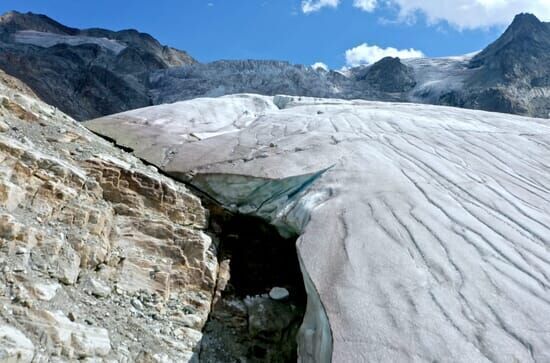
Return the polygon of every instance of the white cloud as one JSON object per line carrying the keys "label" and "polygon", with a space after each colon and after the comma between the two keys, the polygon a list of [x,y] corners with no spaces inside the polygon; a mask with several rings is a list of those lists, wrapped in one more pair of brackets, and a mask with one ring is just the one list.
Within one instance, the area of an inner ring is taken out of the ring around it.
{"label": "white cloud", "polygon": [[460,29],[484,28],[499,25],[508,25],[516,14],[523,12],[528,12],[533,13],[542,20],[550,20],[550,0],[390,0],[390,3],[399,8],[399,20],[404,21],[414,20],[416,14],[421,13],[425,15],[429,23],[433,24],[444,21]]}
{"label": "white cloud", "polygon": [[374,11],[377,6],[378,1],[376,0],[354,0],[353,2],[353,6],[360,9],[364,11],[370,12]]}
{"label": "white cloud", "polygon": [[[493,26],[501,26],[510,24],[514,16],[519,13],[526,12],[533,13],[542,20],[550,21],[550,0],[353,0],[353,6],[363,11],[372,12],[381,6],[387,6],[395,8],[399,14],[397,20],[403,22],[413,22],[418,14],[425,15],[429,24],[436,24],[442,22],[446,22],[459,29],[466,29],[485,28]],[[302,12],[307,13],[316,12],[326,7],[337,8],[342,0],[302,0]]]}
{"label": "white cloud", "polygon": [[303,0],[301,4],[302,10],[305,14],[318,11],[325,7],[330,7],[335,8],[339,6],[340,0]]}
{"label": "white cloud", "polygon": [[345,53],[347,66],[352,67],[364,64],[372,64],[385,57],[392,56],[390,57],[409,58],[417,58],[424,57],[423,52],[413,49],[404,49],[400,50],[392,47],[384,48],[374,45],[368,45],[366,42],[354,48],[348,49]]}
{"label": "white cloud", "polygon": [[328,66],[325,63],[321,62],[315,62],[311,67],[315,70],[323,70],[328,72],[329,70]]}

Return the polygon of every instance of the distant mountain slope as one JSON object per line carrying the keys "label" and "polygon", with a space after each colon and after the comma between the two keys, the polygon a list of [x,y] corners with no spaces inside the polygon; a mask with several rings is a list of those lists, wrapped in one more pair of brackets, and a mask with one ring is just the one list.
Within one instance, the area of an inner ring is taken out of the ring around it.
{"label": "distant mountain slope", "polygon": [[185,100],[197,97],[216,96],[245,92],[273,95],[280,93],[297,96],[330,97],[389,101],[393,100],[444,105],[548,118],[550,113],[550,25],[539,21],[533,14],[519,14],[500,38],[477,55],[460,57],[409,59],[385,58],[372,65],[353,68],[343,74],[335,71],[314,70],[310,67],[294,65],[284,62],[262,61],[222,61],[205,64],[192,64],[172,69],[156,71],[151,78],[151,96],[155,104]]}
{"label": "distant mountain slope", "polygon": [[81,30],[64,26],[46,16],[29,13],[10,12],[0,17],[0,67],[10,74],[26,82],[42,99],[81,120],[144,106],[150,104],[147,87],[148,75],[151,71],[189,64],[197,62],[186,53],[163,45],[149,35],[132,30],[126,30],[115,32],[102,29],[91,29]]}
{"label": "distant mountain slope", "polygon": [[254,93],[266,95],[283,94],[301,96],[412,102],[444,105],[548,118],[550,114],[550,25],[539,21],[533,14],[519,14],[500,38],[476,55],[462,57],[409,59],[385,58],[372,65],[352,68],[342,72],[315,70],[311,67],[279,61],[251,60],[224,60],[203,64],[197,62],[186,53],[162,45],[149,35],[130,30],[116,32],[100,29],[82,30],[66,27],[43,15],[12,13],[0,16],[0,67],[8,73],[24,80],[40,97],[78,119],[83,120],[145,106],[191,99],[240,93]]}
{"label": "distant mountain slope", "polygon": [[327,97],[336,97],[346,99],[364,99],[388,101],[407,101],[411,99],[412,90],[416,83],[414,66],[403,64],[398,58],[387,57],[372,65],[353,68],[345,72],[330,71],[279,61],[247,60],[226,60],[203,64],[190,64],[185,66],[154,72],[150,79],[150,92],[154,104],[172,102],[201,97],[208,97],[239,93],[256,93],[266,95],[286,94],[296,96]]}

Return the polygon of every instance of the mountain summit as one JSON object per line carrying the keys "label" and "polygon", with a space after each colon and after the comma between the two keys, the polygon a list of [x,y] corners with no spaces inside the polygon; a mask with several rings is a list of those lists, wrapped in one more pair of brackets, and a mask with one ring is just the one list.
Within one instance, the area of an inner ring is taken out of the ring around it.
{"label": "mountain summit", "polygon": [[52,19],[45,15],[37,14],[30,12],[26,13],[22,13],[15,11],[11,11],[0,16],[0,32],[5,33],[12,33],[23,30],[33,30],[41,32],[47,32],[57,34],[74,35],[78,34],[78,29],[67,27]]}
{"label": "mountain summit", "polygon": [[530,81],[535,78],[546,75],[548,71],[548,60],[550,60],[550,25],[542,22],[532,14],[518,14],[501,37],[473,58],[471,62],[472,67],[486,66],[488,71],[481,81],[485,82],[491,80],[496,83],[500,82],[507,83],[516,83],[523,80]]}
{"label": "mountain summit", "polygon": [[550,114],[550,99],[547,95],[550,88],[550,78],[548,74],[548,64],[550,64],[550,25],[541,21],[535,16],[531,14],[519,14],[502,35],[485,49],[472,58],[468,65],[473,71],[464,81],[464,87],[459,90],[450,92],[443,96],[444,104],[455,106],[501,112],[520,114],[548,118]]}

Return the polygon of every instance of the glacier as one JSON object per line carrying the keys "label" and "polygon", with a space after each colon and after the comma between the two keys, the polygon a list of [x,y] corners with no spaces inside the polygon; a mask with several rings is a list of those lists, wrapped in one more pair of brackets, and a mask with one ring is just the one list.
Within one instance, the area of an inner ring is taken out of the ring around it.
{"label": "glacier", "polygon": [[281,96],[273,97],[244,94],[214,98],[203,98],[135,110],[86,122],[88,128],[115,141],[167,173],[207,193],[228,208],[262,217],[286,233],[298,233],[297,249],[308,294],[308,307],[299,338],[299,354],[301,362],[351,362],[370,361],[537,362],[550,361],[550,162],[550,127],[546,120],[429,105]]}

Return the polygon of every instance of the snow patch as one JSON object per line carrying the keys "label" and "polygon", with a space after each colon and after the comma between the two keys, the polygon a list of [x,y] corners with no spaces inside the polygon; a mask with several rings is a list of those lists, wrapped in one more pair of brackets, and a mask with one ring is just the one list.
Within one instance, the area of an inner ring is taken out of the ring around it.
{"label": "snow patch", "polygon": [[75,46],[86,44],[96,44],[117,54],[118,54],[127,47],[125,45],[115,40],[104,38],[100,38],[85,36],[71,36],[31,30],[25,30],[21,31],[17,31],[14,35],[14,42],[33,45],[46,48],[52,47],[59,44],[65,44]]}

